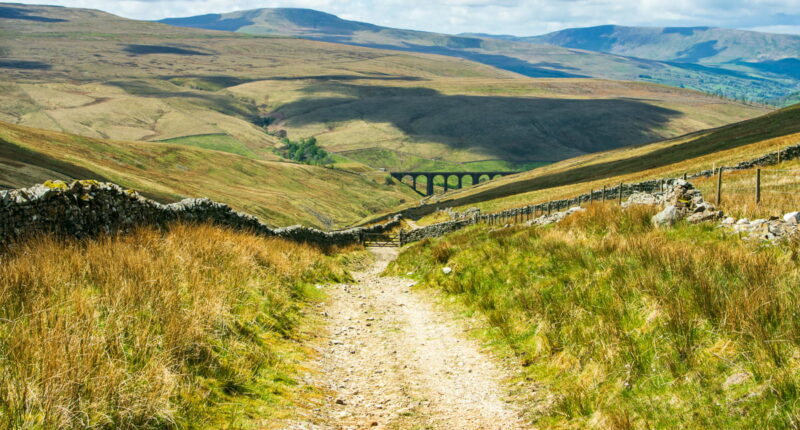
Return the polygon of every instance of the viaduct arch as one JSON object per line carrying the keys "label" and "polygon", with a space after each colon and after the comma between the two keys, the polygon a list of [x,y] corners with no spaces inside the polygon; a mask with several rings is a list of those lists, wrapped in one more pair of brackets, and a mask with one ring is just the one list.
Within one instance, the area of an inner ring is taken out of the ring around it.
{"label": "viaduct arch", "polygon": [[519,172],[500,171],[486,172],[407,172],[390,172],[392,177],[402,182],[403,178],[410,177],[412,181],[412,188],[417,191],[417,182],[419,177],[426,177],[426,188],[425,195],[429,196],[434,194],[434,179],[438,176],[444,178],[444,192],[450,190],[449,179],[456,176],[457,180],[456,190],[463,188],[464,183],[463,179],[470,176],[473,185],[478,184],[483,177],[487,177],[490,180],[500,177],[511,175]]}

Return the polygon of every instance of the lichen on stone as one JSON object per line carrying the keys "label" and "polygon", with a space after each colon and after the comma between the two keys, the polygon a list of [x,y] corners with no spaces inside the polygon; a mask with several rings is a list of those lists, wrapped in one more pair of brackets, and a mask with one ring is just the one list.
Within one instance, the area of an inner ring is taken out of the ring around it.
{"label": "lichen on stone", "polygon": [[61,190],[65,191],[69,188],[67,183],[63,181],[59,180],[49,180],[47,181],[46,181],[42,184],[43,186],[53,190]]}

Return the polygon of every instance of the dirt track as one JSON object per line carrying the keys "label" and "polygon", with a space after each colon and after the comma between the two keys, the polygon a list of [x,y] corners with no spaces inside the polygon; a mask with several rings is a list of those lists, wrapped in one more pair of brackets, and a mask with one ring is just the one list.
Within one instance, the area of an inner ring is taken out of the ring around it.
{"label": "dirt track", "polygon": [[464,336],[465,328],[448,313],[437,309],[424,294],[410,290],[411,280],[379,275],[396,254],[395,248],[375,250],[377,262],[365,272],[356,274],[356,283],[327,286],[330,300],[325,312],[330,333],[321,352],[317,383],[332,393],[315,412],[314,423],[301,425],[296,428],[341,429],[383,428],[403,429],[418,428],[451,429],[516,429],[527,428],[512,405],[504,400],[505,391],[501,384],[505,376],[495,361],[482,352],[475,341]]}

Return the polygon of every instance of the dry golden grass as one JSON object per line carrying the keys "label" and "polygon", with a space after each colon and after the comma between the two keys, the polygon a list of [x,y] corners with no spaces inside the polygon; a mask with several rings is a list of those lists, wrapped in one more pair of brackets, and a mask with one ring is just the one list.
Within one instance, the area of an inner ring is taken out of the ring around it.
{"label": "dry golden grass", "polygon": [[[755,195],[757,170],[753,169],[741,171],[724,171],[722,178],[722,191],[719,208],[734,217],[762,218],[774,215],[781,215],[791,211],[800,210],[800,160],[794,160],[761,169],[761,199],[757,205]],[[706,178],[696,178],[691,182],[704,193],[707,201],[716,202],[717,196],[717,176]]]}
{"label": "dry golden grass", "polygon": [[261,238],[216,227],[176,225],[167,233],[145,228],[131,235],[79,241],[43,237],[20,243],[0,257],[0,428],[105,428],[224,427],[244,425],[248,416],[266,419],[286,414],[286,403],[297,395],[290,356],[299,352],[292,339],[300,337],[304,302],[311,298],[315,289],[306,287],[309,282],[344,279],[347,275],[317,248],[281,240]]}

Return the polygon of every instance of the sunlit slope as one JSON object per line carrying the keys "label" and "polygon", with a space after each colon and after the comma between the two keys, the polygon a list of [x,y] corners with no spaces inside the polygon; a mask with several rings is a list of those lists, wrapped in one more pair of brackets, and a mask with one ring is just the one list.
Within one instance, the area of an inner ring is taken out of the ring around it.
{"label": "sunlit slope", "polygon": [[0,122],[0,187],[22,187],[53,179],[95,178],[114,182],[164,202],[169,202],[188,197],[206,197],[228,204],[238,210],[258,216],[268,223],[281,226],[299,223],[327,228],[346,225],[365,216],[417,199],[417,195],[405,186],[380,184],[361,174],[319,167],[280,162],[256,160],[232,154],[164,143],[131,142],[95,139],[29,128]]}
{"label": "sunlit slope", "polygon": [[15,18],[4,18],[1,42],[4,58],[0,64],[0,120],[98,138],[170,142],[217,149],[257,159],[275,159],[271,151],[284,131],[293,140],[316,135],[323,147],[373,167],[400,169],[437,167],[449,171],[457,163],[491,160],[516,169],[596,151],[659,140],[764,114],[765,108],[749,106],[686,90],[641,83],[620,83],[590,79],[533,79],[466,60],[442,56],[382,50],[304,40],[193,29],[123,19],[101,12],[68,8],[10,5],[0,8],[0,13],[14,13]]}
{"label": "sunlit slope", "polygon": [[592,189],[601,189],[604,185],[614,186],[622,182],[636,182],[641,180],[680,176],[684,173],[691,173],[712,168],[716,165],[730,165],[774,151],[782,147],[800,143],[800,104],[761,117],[713,130],[692,134],[679,138],[642,146],[615,150],[573,158],[528,172],[501,178],[472,187],[454,191],[436,197],[415,212],[421,215],[433,212],[437,207],[477,206],[485,210],[494,210],[574,196]]}

